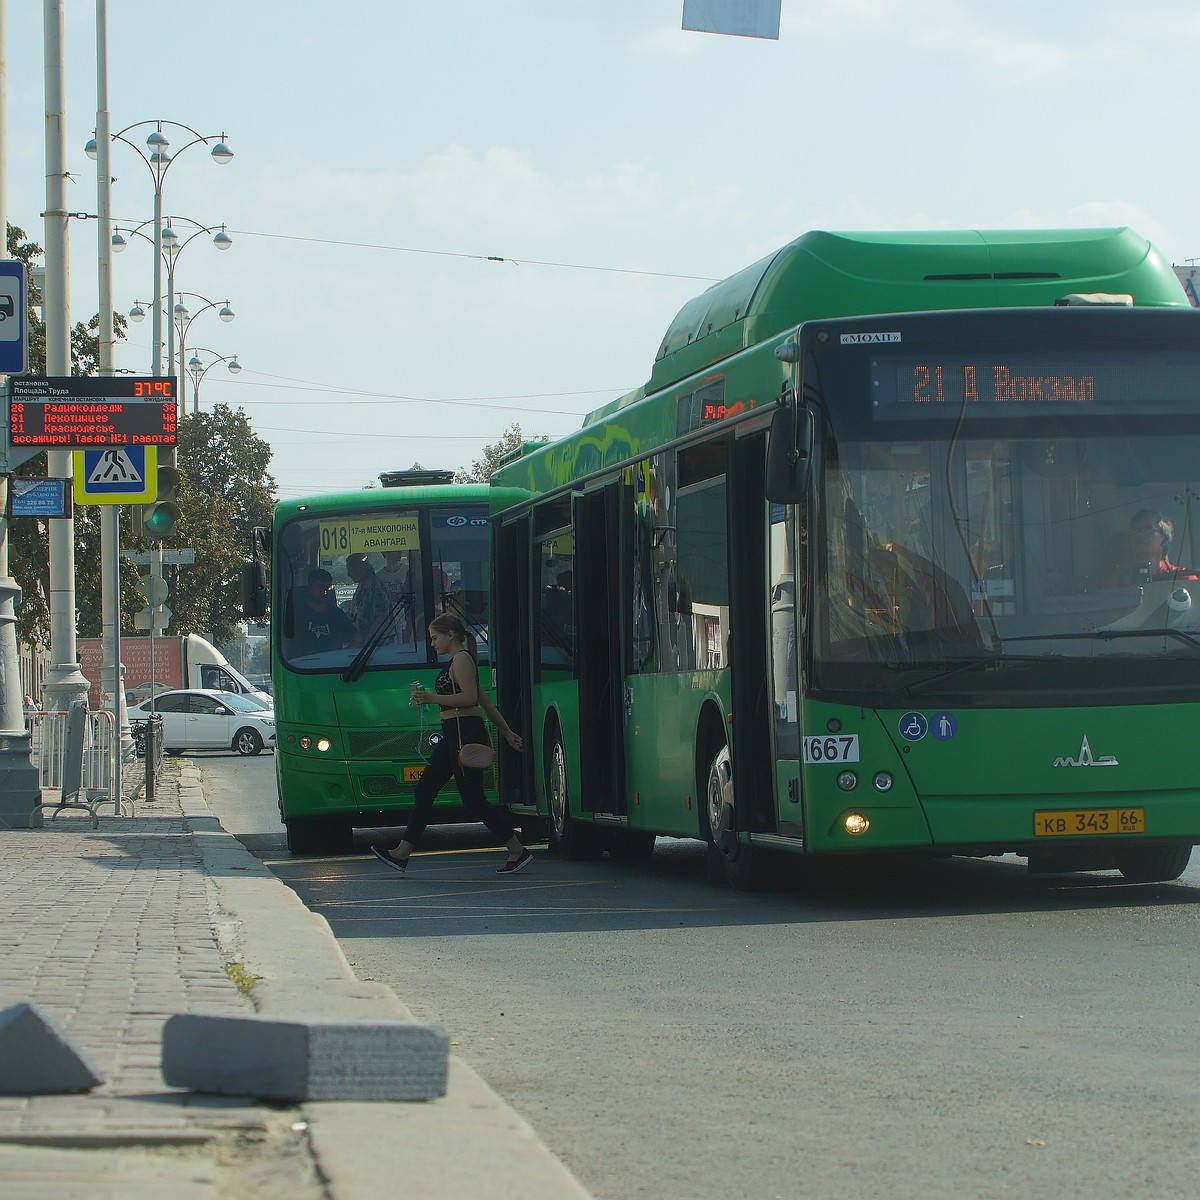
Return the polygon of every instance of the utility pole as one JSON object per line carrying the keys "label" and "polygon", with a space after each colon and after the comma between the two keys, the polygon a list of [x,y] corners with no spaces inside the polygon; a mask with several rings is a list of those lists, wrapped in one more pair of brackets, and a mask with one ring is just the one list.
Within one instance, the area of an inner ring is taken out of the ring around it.
{"label": "utility pole", "polygon": [[[6,518],[9,480],[7,472],[8,415],[6,405],[0,431],[5,459],[0,475],[0,828],[19,828],[42,824],[40,809],[40,777],[30,758],[30,732],[25,728],[20,680],[15,610],[22,591],[9,574],[8,530]],[[6,157],[7,153],[7,119],[6,0],[0,0],[0,235],[5,239],[1,257],[7,257]],[[17,313],[16,318],[24,322],[26,313]]]}
{"label": "utility pole", "polygon": [[[102,641],[101,693],[110,697],[113,720],[113,798],[116,816],[121,816],[123,758],[132,755],[134,745],[128,719],[121,660],[119,526],[121,505],[110,505],[101,513]],[[111,376],[114,372],[112,273],[111,171],[110,166],[111,141],[108,102],[107,41],[107,0],[96,0],[97,88],[96,140],[97,146],[97,225],[99,297],[98,366],[101,376]]]}
{"label": "utility pole", "polygon": [[[66,164],[63,38],[63,0],[44,0],[46,202],[45,207],[45,274],[44,317],[46,340],[46,375],[65,376],[71,375],[69,308],[68,235],[69,214],[66,207]],[[48,708],[65,712],[75,700],[85,700],[89,686],[77,662],[73,517],[49,521],[51,660],[45,686]],[[48,451],[48,477],[70,478],[73,472],[71,451]]]}

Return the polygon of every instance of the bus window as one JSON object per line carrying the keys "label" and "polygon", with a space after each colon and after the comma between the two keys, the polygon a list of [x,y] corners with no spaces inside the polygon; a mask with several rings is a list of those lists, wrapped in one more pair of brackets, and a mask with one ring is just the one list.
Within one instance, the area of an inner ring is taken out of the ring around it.
{"label": "bus window", "polygon": [[[709,475],[715,469],[724,469],[725,457],[724,446],[706,442],[692,459],[690,450],[679,456],[679,500],[676,513],[678,564],[667,584],[663,667],[683,671],[727,666],[730,635],[730,597],[728,593],[728,549],[725,507],[725,475]],[[698,475],[702,481],[685,486]],[[673,652],[673,665],[665,660]]]}
{"label": "bus window", "polygon": [[[280,628],[280,650],[284,663],[301,671],[343,671],[365,645],[371,646],[370,667],[425,664],[431,658],[426,635],[426,613],[432,604],[435,611],[460,610],[464,579],[479,597],[486,572],[487,520],[481,505],[474,505],[469,515],[458,512],[432,513],[427,536],[416,512],[389,510],[297,518],[281,530],[274,576],[283,619]],[[309,611],[313,571],[328,575],[335,605],[321,613],[323,637],[303,636],[314,625]],[[452,587],[448,565],[461,587]]]}
{"label": "bus window", "polygon": [[486,513],[476,505],[466,509],[436,509],[430,515],[432,578],[432,602],[435,613],[453,612],[476,637],[481,662],[489,659],[488,552],[488,525]]}
{"label": "bus window", "polygon": [[799,759],[797,608],[796,584],[798,576],[794,563],[795,527],[796,507],[772,504],[769,540],[771,591],[771,641],[772,679],[775,720],[776,753],[779,758]]}
{"label": "bus window", "polygon": [[540,542],[539,638],[542,668],[569,668],[574,672],[576,641],[574,590],[574,558],[573,535],[570,530],[564,530]]}
{"label": "bus window", "polygon": [[632,584],[632,668],[637,673],[652,673],[658,670],[656,597],[655,580],[656,575],[655,554],[659,539],[668,535],[664,489],[661,485],[659,464],[663,455],[637,464],[634,469],[634,497]]}

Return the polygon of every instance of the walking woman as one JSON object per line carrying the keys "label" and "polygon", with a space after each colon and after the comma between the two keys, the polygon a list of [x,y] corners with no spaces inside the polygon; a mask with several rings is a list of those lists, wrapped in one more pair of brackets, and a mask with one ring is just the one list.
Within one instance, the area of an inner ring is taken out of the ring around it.
{"label": "walking woman", "polygon": [[458,762],[461,744],[489,742],[480,709],[486,712],[513,749],[522,750],[522,739],[511,728],[478,685],[476,640],[456,614],[444,613],[429,623],[429,637],[436,654],[449,656],[449,663],[436,679],[434,692],[413,687],[413,702],[440,706],[441,736],[417,784],[409,823],[399,844],[389,849],[371,847],[374,855],[397,871],[405,872],[409,858],[427,826],[437,794],[452,775],[456,780],[464,806],[470,815],[481,822],[508,848],[508,858],[497,870],[498,874],[513,874],[530,866],[533,857],[498,810],[486,802],[483,794],[482,771],[464,767]]}

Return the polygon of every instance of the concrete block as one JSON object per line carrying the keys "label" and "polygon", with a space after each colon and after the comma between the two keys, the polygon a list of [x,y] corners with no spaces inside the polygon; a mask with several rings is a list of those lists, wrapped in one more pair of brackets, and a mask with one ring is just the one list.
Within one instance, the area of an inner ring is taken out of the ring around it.
{"label": "concrete block", "polygon": [[52,1016],[30,1003],[21,1003],[0,1012],[0,1094],[24,1096],[87,1092],[106,1081],[82,1051],[73,1045],[64,1029]]}
{"label": "concrete block", "polygon": [[163,1027],[162,1074],[167,1084],[198,1092],[291,1102],[338,1100],[426,1100],[445,1095],[449,1060],[449,1036],[442,1026],[410,1021],[385,1021],[366,1019],[279,1019],[260,1015],[230,1016],[195,1013],[173,1015]]}

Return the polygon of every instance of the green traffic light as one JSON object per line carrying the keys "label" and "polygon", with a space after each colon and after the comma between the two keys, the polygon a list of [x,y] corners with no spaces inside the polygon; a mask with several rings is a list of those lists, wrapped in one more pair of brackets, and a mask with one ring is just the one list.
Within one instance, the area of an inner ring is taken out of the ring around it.
{"label": "green traffic light", "polygon": [[143,528],[147,536],[154,538],[163,538],[170,535],[174,530],[180,518],[180,509],[175,503],[168,501],[151,504],[144,520]]}
{"label": "green traffic light", "polygon": [[181,511],[175,500],[181,478],[179,471],[173,466],[168,464],[160,464],[157,468],[157,484],[158,500],[147,505],[143,511],[143,531],[147,538],[160,539],[170,536],[174,531],[180,519]]}

